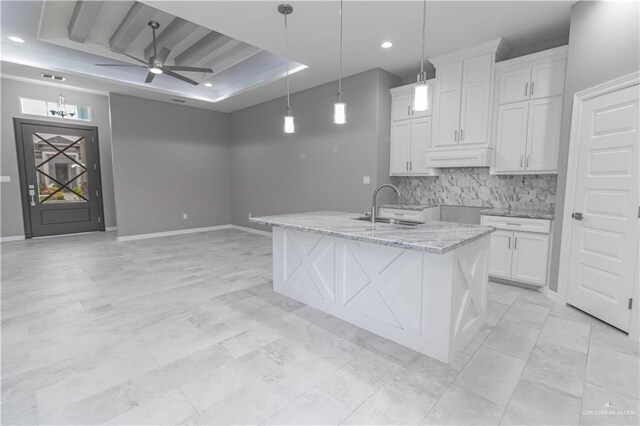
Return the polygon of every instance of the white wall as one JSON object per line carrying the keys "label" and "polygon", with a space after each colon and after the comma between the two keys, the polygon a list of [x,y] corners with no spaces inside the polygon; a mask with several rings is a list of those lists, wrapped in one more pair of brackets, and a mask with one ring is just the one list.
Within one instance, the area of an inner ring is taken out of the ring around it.
{"label": "white wall", "polygon": [[56,101],[61,89],[56,87],[2,78],[0,82],[1,102],[1,152],[0,175],[11,177],[11,183],[0,183],[1,199],[1,222],[0,233],[1,237],[24,236],[24,231],[17,157],[13,121],[15,117],[45,121],[66,122],[73,124],[84,124],[98,127],[98,131],[105,224],[108,228],[116,225],[113,179],[111,141],[111,130],[109,120],[108,99],[107,95],[98,95],[67,89],[63,89],[66,100],[69,104],[77,104],[91,107],[92,122],[59,119],[22,114],[20,106],[20,97]]}

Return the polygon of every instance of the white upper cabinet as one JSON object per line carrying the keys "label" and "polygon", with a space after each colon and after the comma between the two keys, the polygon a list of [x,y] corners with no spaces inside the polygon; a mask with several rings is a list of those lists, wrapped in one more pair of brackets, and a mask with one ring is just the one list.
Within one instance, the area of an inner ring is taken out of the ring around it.
{"label": "white upper cabinet", "polygon": [[526,174],[557,173],[557,164],[561,123],[567,47],[561,47],[499,63],[496,67],[496,97],[498,101],[494,107],[496,118],[493,129],[494,153],[494,162],[491,172],[495,174]]}
{"label": "white upper cabinet", "polygon": [[412,84],[391,89],[392,105],[390,151],[390,176],[437,176],[441,172],[437,169],[427,167],[426,154],[431,143],[432,131],[432,115],[433,81],[428,81],[430,98],[429,107],[426,111],[414,111],[412,107],[413,95],[415,84]]}
{"label": "white upper cabinet", "polygon": [[505,44],[500,38],[461,51],[430,59],[436,68],[436,93],[434,105],[433,122],[434,128],[432,142],[427,154],[427,164],[432,167],[486,167],[491,165],[492,158],[490,142],[491,119],[495,61],[503,56]]}

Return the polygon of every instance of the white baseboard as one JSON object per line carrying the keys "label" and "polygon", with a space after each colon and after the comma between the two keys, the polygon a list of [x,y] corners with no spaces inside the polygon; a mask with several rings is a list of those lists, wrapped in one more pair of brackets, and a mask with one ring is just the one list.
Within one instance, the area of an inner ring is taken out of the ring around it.
{"label": "white baseboard", "polygon": [[25,239],[25,236],[23,235],[20,235],[16,236],[12,236],[4,237],[0,237],[0,243],[16,241],[20,241]]}
{"label": "white baseboard", "polygon": [[196,233],[213,231],[225,229],[230,229],[232,225],[222,225],[207,227],[176,230],[161,232],[154,233],[140,234],[125,236],[118,236],[117,239],[119,241],[129,241],[145,239],[163,237]]}
{"label": "white baseboard", "polygon": [[111,226],[109,227],[105,227],[105,232],[110,232],[115,231],[117,230],[117,226]]}
{"label": "white baseboard", "polygon": [[559,303],[559,297],[558,293],[547,288],[545,294],[546,297],[551,300],[557,303]]}
{"label": "white baseboard", "polygon": [[244,226],[236,225],[229,225],[231,229],[235,229],[247,232],[265,236],[272,237],[272,233],[268,231],[265,231],[252,228]]}

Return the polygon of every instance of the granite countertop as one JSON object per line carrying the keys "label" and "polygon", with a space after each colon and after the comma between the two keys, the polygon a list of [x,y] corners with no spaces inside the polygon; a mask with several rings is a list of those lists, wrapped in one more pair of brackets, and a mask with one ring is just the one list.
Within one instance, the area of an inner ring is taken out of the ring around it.
{"label": "granite countertop", "polygon": [[480,211],[480,215],[501,216],[519,218],[525,218],[540,219],[553,220],[555,215],[551,212],[539,210],[510,209],[502,208],[492,208]]}
{"label": "granite countertop", "polygon": [[381,208],[390,208],[397,209],[410,210],[421,211],[427,208],[438,207],[440,207],[438,205],[434,204],[414,205],[396,204],[385,204],[378,207]]}
{"label": "granite countertop", "polygon": [[331,211],[319,211],[313,212],[272,216],[256,217],[250,218],[250,222],[266,225],[278,226],[348,239],[437,254],[444,254],[455,249],[492,233],[496,228],[486,226],[434,221],[415,226],[409,226],[396,224],[378,223],[374,225],[369,222],[356,220],[361,214]]}

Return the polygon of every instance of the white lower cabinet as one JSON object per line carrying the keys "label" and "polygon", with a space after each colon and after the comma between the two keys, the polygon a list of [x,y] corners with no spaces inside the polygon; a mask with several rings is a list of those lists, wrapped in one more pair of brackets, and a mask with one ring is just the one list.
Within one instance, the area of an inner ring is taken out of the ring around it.
{"label": "white lower cabinet", "polygon": [[[551,227],[548,220],[542,219],[524,219],[494,216],[482,216],[482,224],[497,227],[496,231],[491,234],[491,242],[489,266],[489,276],[539,286],[547,286],[550,245],[549,247]],[[540,230],[540,232],[517,231],[513,228],[532,229]]]}

